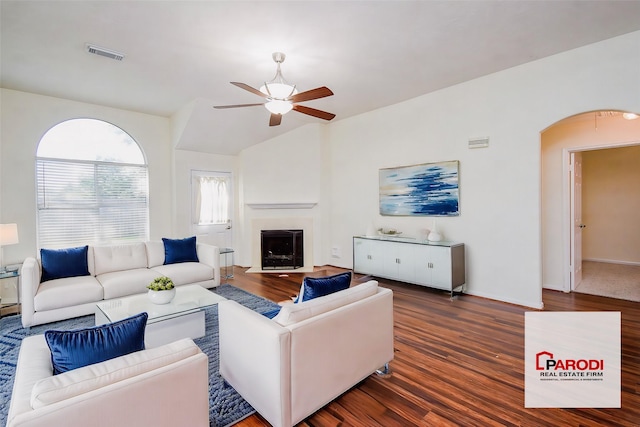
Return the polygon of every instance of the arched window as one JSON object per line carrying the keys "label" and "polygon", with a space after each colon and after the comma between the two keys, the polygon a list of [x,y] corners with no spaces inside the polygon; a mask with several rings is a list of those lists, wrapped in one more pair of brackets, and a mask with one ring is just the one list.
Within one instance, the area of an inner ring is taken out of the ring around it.
{"label": "arched window", "polygon": [[131,136],[118,127],[104,121],[92,119],[72,119],[54,126],[43,136],[39,144],[36,157],[38,242],[39,248],[57,248],[93,244],[101,244],[147,240],[149,235],[148,192],[148,170],[142,150]]}

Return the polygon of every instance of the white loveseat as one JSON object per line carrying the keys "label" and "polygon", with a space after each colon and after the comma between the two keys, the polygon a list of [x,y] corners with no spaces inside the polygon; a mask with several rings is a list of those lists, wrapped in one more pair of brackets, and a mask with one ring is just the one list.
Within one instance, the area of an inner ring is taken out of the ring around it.
{"label": "white loveseat", "polygon": [[88,246],[87,258],[89,275],[49,280],[41,283],[41,265],[38,259],[30,257],[23,264],[21,274],[21,295],[22,325],[26,327],[95,313],[95,304],[99,301],[147,292],[146,286],[158,276],[169,276],[177,286],[188,284],[198,284],[206,288],[217,287],[220,283],[220,257],[219,248],[211,245],[197,243],[196,249],[199,262],[188,262],[164,265],[165,253],[163,241],[151,241],[122,245],[98,246]]}
{"label": "white loveseat", "polygon": [[76,369],[54,376],[49,349],[43,334],[26,338],[22,341],[8,416],[7,427],[49,427],[54,426],[77,427],[93,426],[98,427],[170,427],[179,426],[202,427],[209,425],[208,358],[191,339],[186,339],[152,349],[135,352],[113,359]]}
{"label": "white loveseat", "polygon": [[274,427],[289,427],[298,423],[392,360],[393,356],[393,296],[391,290],[379,287],[375,280],[301,303],[285,305],[274,319],[270,319],[230,300],[219,303],[220,372],[223,378]]}

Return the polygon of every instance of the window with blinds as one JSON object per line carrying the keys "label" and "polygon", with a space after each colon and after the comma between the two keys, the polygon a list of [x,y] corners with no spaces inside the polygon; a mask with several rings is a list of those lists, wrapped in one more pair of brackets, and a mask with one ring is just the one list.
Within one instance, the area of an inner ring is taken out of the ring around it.
{"label": "window with blinds", "polygon": [[102,121],[89,119],[78,119],[65,122],[51,129],[41,140],[36,161],[38,240],[38,246],[42,248],[56,248],[78,246],[88,244],[106,244],[148,240],[149,232],[148,195],[148,171],[141,150],[135,141],[118,127]]}

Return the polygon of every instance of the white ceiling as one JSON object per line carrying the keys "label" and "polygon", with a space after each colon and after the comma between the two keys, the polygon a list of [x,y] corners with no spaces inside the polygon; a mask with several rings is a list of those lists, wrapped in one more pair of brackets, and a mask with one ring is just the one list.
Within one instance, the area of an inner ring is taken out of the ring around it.
{"label": "white ceiling", "polygon": [[[262,106],[228,110],[213,110],[212,105],[262,102],[258,97],[228,83],[236,80],[256,87],[276,74],[271,52],[282,51],[288,56],[282,67],[284,77],[302,91],[325,85],[336,95],[303,104],[337,114],[335,121],[390,105],[452,85],[550,55],[640,29],[640,1],[390,1],[1,1],[1,33],[0,82],[2,87],[163,116],[178,114],[189,119],[177,142],[178,148],[221,154],[236,154],[242,149],[308,123],[325,122],[293,111],[285,116],[280,127],[268,127],[269,114]],[[119,62],[85,52],[86,42],[124,53],[125,59]]]}

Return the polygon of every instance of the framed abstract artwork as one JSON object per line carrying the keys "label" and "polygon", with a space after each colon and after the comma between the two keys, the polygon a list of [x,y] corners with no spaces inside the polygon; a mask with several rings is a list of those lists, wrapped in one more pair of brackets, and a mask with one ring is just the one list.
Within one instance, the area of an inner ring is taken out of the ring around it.
{"label": "framed abstract artwork", "polygon": [[379,174],[379,184],[380,214],[386,216],[459,216],[459,161],[444,161],[446,162],[429,163],[400,167],[380,169]]}

